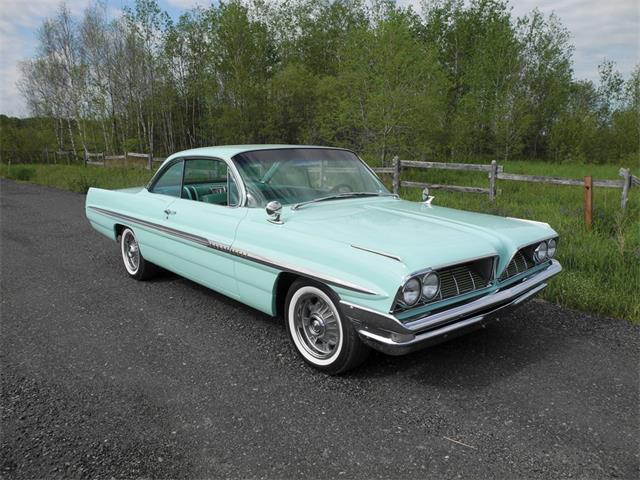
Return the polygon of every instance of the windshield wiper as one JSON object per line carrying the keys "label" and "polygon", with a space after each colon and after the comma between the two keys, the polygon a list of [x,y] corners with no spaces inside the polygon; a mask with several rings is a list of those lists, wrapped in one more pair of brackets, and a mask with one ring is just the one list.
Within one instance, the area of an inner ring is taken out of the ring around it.
{"label": "windshield wiper", "polygon": [[345,193],[335,194],[324,197],[322,197],[307,201],[294,204],[291,208],[291,210],[296,210],[306,205],[325,201],[346,198],[354,198],[372,196],[390,196],[397,197],[397,195],[395,194],[384,192],[347,192]]}

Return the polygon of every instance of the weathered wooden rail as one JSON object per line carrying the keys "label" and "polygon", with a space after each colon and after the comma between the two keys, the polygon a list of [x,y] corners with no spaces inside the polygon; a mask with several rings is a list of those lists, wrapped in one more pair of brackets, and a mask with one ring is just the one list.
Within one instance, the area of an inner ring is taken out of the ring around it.
{"label": "weathered wooden rail", "polygon": [[[149,153],[126,152],[122,155],[107,155],[103,152],[97,153],[92,153],[85,150],[84,157],[84,162],[85,166],[90,165],[97,165],[107,167],[109,162],[121,162],[123,166],[127,166],[132,158],[134,162],[138,159],[144,160],[144,167],[151,171],[154,163],[162,163],[166,158],[158,157],[154,157]],[[138,165],[141,165],[138,160]]]}
{"label": "weathered wooden rail", "polygon": [[[393,160],[393,167],[382,167],[372,169],[379,174],[389,174],[393,176],[392,184],[394,193],[398,193],[402,187],[441,190],[455,192],[485,194],[489,196],[489,200],[493,203],[498,193],[497,184],[498,180],[514,181],[585,187],[590,189],[594,187],[603,188],[621,188],[621,209],[625,209],[628,202],[629,191],[633,185],[640,186],[640,178],[631,174],[629,169],[623,168],[619,169],[620,180],[602,179],[592,179],[588,176],[583,179],[570,179],[558,177],[505,173],[503,165],[498,165],[495,160],[488,164],[445,163],[408,160],[402,160],[396,156]],[[411,168],[487,172],[489,187],[450,185],[402,180],[402,171],[406,168]],[[587,177],[590,183],[587,187]]]}
{"label": "weathered wooden rail", "polygon": [[[375,172],[381,174],[393,174],[393,189],[394,193],[398,193],[401,187],[416,188],[426,188],[432,190],[441,190],[455,192],[487,194],[492,202],[497,194],[497,175],[503,171],[503,167],[498,165],[494,159],[489,165],[477,164],[431,162],[407,160],[400,160],[397,156],[393,160],[393,167],[374,168]],[[489,180],[489,187],[478,187],[430,183],[402,180],[401,176],[403,168],[437,169],[448,170],[483,172],[487,172]]]}

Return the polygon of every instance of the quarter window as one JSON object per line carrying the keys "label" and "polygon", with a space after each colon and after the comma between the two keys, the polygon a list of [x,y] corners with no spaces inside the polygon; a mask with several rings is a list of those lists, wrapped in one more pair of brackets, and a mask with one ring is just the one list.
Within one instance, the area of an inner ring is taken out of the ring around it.
{"label": "quarter window", "polygon": [[172,196],[180,197],[181,193],[183,166],[183,161],[179,161],[168,168],[155,182],[151,189],[151,192]]}

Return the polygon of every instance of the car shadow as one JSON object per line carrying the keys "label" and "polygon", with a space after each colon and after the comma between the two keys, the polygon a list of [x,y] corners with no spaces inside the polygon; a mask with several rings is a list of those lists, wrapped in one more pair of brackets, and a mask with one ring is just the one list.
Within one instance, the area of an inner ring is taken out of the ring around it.
{"label": "car shadow", "polygon": [[[326,378],[325,382],[335,378],[337,388],[344,382],[366,383],[372,379],[399,376],[430,386],[457,389],[483,388],[512,375],[548,356],[549,351],[561,349],[566,345],[566,339],[554,330],[543,326],[545,315],[539,310],[545,308],[543,304],[533,304],[532,308],[518,310],[483,328],[434,346],[403,356],[390,356],[374,351],[362,366],[339,377],[329,377],[303,364],[302,359],[297,359],[305,373]],[[231,298],[168,271],[163,271],[150,282],[177,282],[209,298],[214,308],[217,301],[232,308],[239,313],[237,322],[258,322],[257,328],[273,332],[274,337],[287,336],[282,319],[272,317]]]}
{"label": "car shadow", "polygon": [[507,315],[500,321],[481,329],[405,356],[395,357],[381,354],[377,352],[361,368],[351,374],[355,378],[389,377],[401,374],[417,382],[436,387],[455,389],[481,389],[512,376],[549,356],[550,352],[562,349],[566,346],[566,340],[551,331],[543,330],[534,330],[528,317],[533,314],[516,314],[512,316]]}

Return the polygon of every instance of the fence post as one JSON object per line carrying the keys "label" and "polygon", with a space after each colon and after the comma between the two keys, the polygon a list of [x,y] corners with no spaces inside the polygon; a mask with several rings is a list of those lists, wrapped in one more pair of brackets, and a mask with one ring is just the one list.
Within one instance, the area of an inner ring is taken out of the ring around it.
{"label": "fence post", "polygon": [[592,176],[586,176],[584,179],[584,189],[585,187],[584,196],[584,212],[585,224],[587,229],[591,229],[592,225],[592,211],[593,191]]}
{"label": "fence post", "polygon": [[497,191],[496,185],[497,181],[497,161],[492,159],[491,164],[491,169],[489,175],[489,200],[492,204],[494,202],[496,197]]}
{"label": "fence post", "polygon": [[87,167],[88,157],[87,151],[86,149],[83,151],[84,167]]}
{"label": "fence post", "polygon": [[628,200],[629,190],[631,186],[632,178],[631,173],[630,175],[630,170],[622,167],[619,171],[619,175],[623,177],[623,185],[621,197],[621,210],[625,211]]}
{"label": "fence post", "polygon": [[401,162],[397,154],[393,159],[393,165],[394,169],[393,174],[393,194],[399,194],[401,179],[400,181],[401,169]]}
{"label": "fence post", "polygon": [[152,153],[149,153],[148,156],[148,162],[147,169],[150,170],[152,169],[152,160],[153,158]]}

